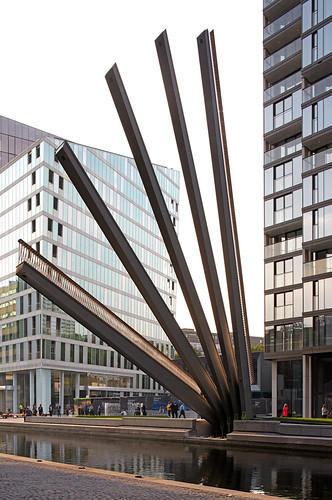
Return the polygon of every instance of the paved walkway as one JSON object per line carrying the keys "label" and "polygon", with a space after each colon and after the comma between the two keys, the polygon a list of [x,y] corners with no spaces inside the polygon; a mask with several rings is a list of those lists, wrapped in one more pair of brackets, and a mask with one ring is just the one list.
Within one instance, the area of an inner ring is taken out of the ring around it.
{"label": "paved walkway", "polygon": [[192,499],[199,500],[229,499],[236,500],[262,500],[262,498],[280,500],[280,498],[253,494],[202,486],[148,478],[139,478],[132,475],[103,471],[96,469],[80,469],[76,466],[53,463],[4,454],[0,454],[0,498],[8,500],[16,500],[24,498],[30,498],[34,500],[117,500],[141,500],[145,498],[149,500],[188,500]]}

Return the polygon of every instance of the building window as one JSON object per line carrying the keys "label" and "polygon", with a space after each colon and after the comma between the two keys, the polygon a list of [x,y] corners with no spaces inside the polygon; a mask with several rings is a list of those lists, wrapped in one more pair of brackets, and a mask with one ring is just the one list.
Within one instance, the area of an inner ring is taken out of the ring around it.
{"label": "building window", "polygon": [[61,237],[62,237],[63,233],[63,225],[60,223],[58,223],[58,236]]}
{"label": "building window", "polygon": [[36,316],[32,316],[32,335],[36,335]]}
{"label": "building window", "polygon": [[40,145],[37,145],[36,148],[36,158],[39,158],[40,156]]}
{"label": "building window", "polygon": [[83,346],[80,345],[79,348],[79,363],[83,363]]}
{"label": "building window", "polygon": [[40,193],[37,193],[36,196],[36,206],[40,206]]}
{"label": "building window", "polygon": [[53,199],[53,208],[54,210],[58,210],[58,199],[59,198],[55,197]]}
{"label": "building window", "polygon": [[311,43],[312,41],[312,62],[314,62],[317,60],[318,50],[318,35],[317,31],[313,33],[312,34],[312,38]]}
{"label": "building window", "polygon": [[27,201],[27,206],[28,212],[31,211],[32,207],[32,200],[30,197]]}
{"label": "building window", "polygon": [[36,242],[36,250],[39,254],[40,252],[40,242],[38,242],[40,241]]}
{"label": "building window", "polygon": [[279,293],[275,294],[275,319],[282,319],[284,318],[293,316],[293,291],[289,291],[291,292],[287,292]]}
{"label": "building window", "polygon": [[66,352],[66,344],[63,342],[61,342],[61,361],[66,361],[65,350]]}
{"label": "building window", "polygon": [[32,220],[31,223],[31,230],[33,234],[36,230],[36,220]]}
{"label": "building window", "polygon": [[32,153],[30,152],[28,152],[28,164],[31,164],[32,160]]}
{"label": "building window", "polygon": [[53,184],[54,174],[55,173],[51,170],[49,170],[49,183]]}
{"label": "building window", "polygon": [[48,335],[51,335],[51,316],[47,315],[46,318],[46,329],[45,333]]}
{"label": "building window", "polygon": [[318,130],[318,104],[316,103],[312,105],[312,133],[316,133]]}
{"label": "building window", "polygon": [[56,318],[56,336],[60,337],[61,335],[61,318]]}
{"label": "building window", "polygon": [[51,231],[52,233],[53,227],[53,220],[49,218],[48,219],[48,231]]}
{"label": "building window", "polygon": [[274,263],[275,269],[275,287],[277,287],[291,285],[293,281],[293,260],[291,259],[288,259],[280,261]]}
{"label": "building window", "polygon": [[53,244],[52,247],[52,256],[53,258],[57,258],[57,246]]}
{"label": "building window", "polygon": [[31,175],[32,185],[35,185],[36,183],[36,173],[34,170]]}
{"label": "building window", "polygon": [[319,284],[318,280],[314,280],[316,281],[313,281],[313,310],[318,310],[319,308]]}
{"label": "building window", "polygon": [[274,114],[274,128],[278,127],[292,120],[292,96],[290,96],[274,104],[273,112]]}
{"label": "building window", "polygon": [[64,180],[62,176],[59,176],[59,189],[63,190],[63,188]]}
{"label": "building window", "polygon": [[287,163],[274,167],[274,191],[277,191],[288,188],[292,186],[292,174],[293,168],[292,161],[287,162]]}
{"label": "building window", "polygon": [[274,199],[274,223],[277,224],[283,222],[292,218],[292,193],[287,195],[279,197]]}

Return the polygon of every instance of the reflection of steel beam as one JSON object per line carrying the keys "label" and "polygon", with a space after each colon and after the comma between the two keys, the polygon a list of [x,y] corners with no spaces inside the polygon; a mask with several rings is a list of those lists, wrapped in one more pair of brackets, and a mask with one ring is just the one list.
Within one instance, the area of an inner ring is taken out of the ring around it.
{"label": "reflection of steel beam", "polygon": [[187,129],[170,49],[166,30],[155,40],[166,93],[183,172],[192,214],[198,241],[206,279],[223,358],[223,362],[228,378],[234,414],[241,415],[241,410],[239,396],[238,377],[234,354],[225,310],[209,233],[199,186]]}
{"label": "reflection of steel beam", "polygon": [[223,408],[228,416],[232,416],[228,385],[224,369],[211,334],[208,324],[185,258],[173,225],[155,173],[137,123],[117,67],[115,64],[106,75],[106,80],[111,93],[138,169],[148,197],[173,266],[202,346],[214,381],[218,387]]}
{"label": "reflection of steel beam", "polygon": [[175,319],[150,278],[116,222],[67,142],[64,142],[57,150],[56,157],[63,167],[107,239],[125,267],[158,321],[173,344],[184,363],[197,383],[219,419],[225,422],[225,416],[222,412],[220,397],[215,386],[208,373],[199,360]]}
{"label": "reflection of steel beam", "polygon": [[248,418],[253,418],[248,362],[248,357],[245,333],[245,329],[241,299],[241,292],[239,282],[236,249],[235,249],[231,210],[229,198],[233,195],[228,189],[224,160],[217,101],[209,34],[206,29],[197,39],[207,119],[216,193],[224,257],[232,320],[236,359],[238,367],[240,393],[242,409],[246,412]]}
{"label": "reflection of steel beam", "polygon": [[101,339],[157,381],[214,425],[218,422],[208,402],[201,396],[199,388],[193,378],[152,345],[140,335],[62,272],[22,241],[20,241],[20,263],[17,267],[16,274]]}

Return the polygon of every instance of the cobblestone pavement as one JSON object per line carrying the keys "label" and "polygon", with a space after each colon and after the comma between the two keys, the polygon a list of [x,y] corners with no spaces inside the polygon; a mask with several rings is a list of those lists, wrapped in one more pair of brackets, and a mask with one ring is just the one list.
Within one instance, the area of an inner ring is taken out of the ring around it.
{"label": "cobblestone pavement", "polygon": [[[80,469],[76,466],[57,464],[19,457],[7,456],[0,453],[0,499],[11,500],[26,498],[37,500],[50,500],[54,499],[61,500],[82,500],[109,500],[142,500],[142,498],[149,500],[187,500],[191,499],[200,500],[228,499],[237,500],[262,499],[262,495],[257,495],[201,486],[178,484],[172,481],[162,481],[144,478],[135,478],[135,476],[101,471],[94,469]],[[277,497],[264,497],[268,500]]]}

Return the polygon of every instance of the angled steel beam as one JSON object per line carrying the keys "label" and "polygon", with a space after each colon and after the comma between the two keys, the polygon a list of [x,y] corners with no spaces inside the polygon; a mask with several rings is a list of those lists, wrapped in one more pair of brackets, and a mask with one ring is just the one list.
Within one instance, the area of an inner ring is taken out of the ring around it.
{"label": "angled steel beam", "polygon": [[238,269],[237,265],[229,198],[232,194],[228,191],[223,152],[215,84],[209,34],[206,29],[197,39],[206,112],[215,185],[219,218],[222,240],[226,274],[230,303],[236,359],[238,368],[241,405],[249,420],[253,418],[247,347],[246,342],[241,299],[241,294],[238,276]]}
{"label": "angled steel beam", "polygon": [[138,258],[119,227],[79,161],[66,141],[57,149],[56,157],[63,167],[107,239],[131,277],[161,326],[173,344],[192,376],[200,387],[203,393],[223,425],[228,420],[222,406],[221,399],[215,386],[210,376],[201,363],[181,329]]}
{"label": "angled steel beam", "polygon": [[16,269],[16,274],[26,282],[50,300],[106,343],[128,359],[192,408],[214,426],[218,425],[218,421],[209,404],[200,394],[200,389],[191,376],[168,358],[123,321],[60,270],[40,255],[20,239],[20,263]]}
{"label": "angled steel beam", "polygon": [[176,233],[156,176],[125,89],[117,67],[115,64],[105,76],[109,89],[111,93],[132,152],[144,186],[177,277],[202,346],[214,381],[219,390],[223,409],[229,417],[233,418],[232,406],[227,378],[210,331],[209,326],[200,301],[190,272]]}
{"label": "angled steel beam", "polygon": [[222,354],[222,359],[228,380],[234,414],[241,415],[241,407],[236,363],[232,344],[216,266],[199,186],[187,128],[183,110],[166,29],[155,41],[171,117],[186,186],[203,265],[209,293]]}
{"label": "angled steel beam", "polygon": [[254,378],[253,364],[250,341],[249,330],[244,287],[242,268],[239,244],[236,219],[231,176],[229,159],[225,125],[221,93],[219,73],[215,41],[214,32],[210,32],[211,50],[213,65],[218,106],[221,131],[221,136],[224,155],[226,178],[229,197],[230,210],[232,222],[235,254],[238,272],[239,288],[240,293],[244,328],[247,351],[250,382],[252,385]]}

